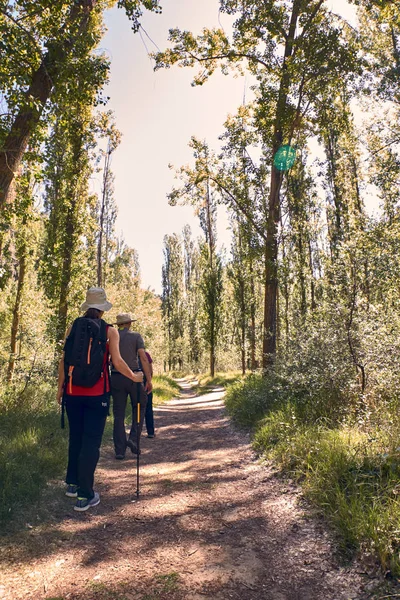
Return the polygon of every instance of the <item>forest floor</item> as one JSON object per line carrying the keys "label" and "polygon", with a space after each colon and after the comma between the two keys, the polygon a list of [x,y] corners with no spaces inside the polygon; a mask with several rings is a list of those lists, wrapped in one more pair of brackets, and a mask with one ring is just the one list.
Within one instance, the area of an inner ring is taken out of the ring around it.
{"label": "forest floor", "polygon": [[197,397],[183,381],[181,397],[155,409],[156,439],[143,438],[141,461],[141,496],[136,498],[136,460],[130,453],[124,461],[115,461],[109,432],[103,442],[102,454],[96,474],[96,488],[101,494],[101,504],[83,514],[73,511],[74,500],[64,497],[64,483],[56,481],[50,483],[39,508],[33,514],[31,522],[1,538],[0,600],[229,600],[366,600],[375,596],[373,591],[380,581],[358,563],[344,565],[337,556],[334,543],[324,524],[312,514],[297,487],[277,476],[270,466],[260,463],[251,448],[248,435],[234,429],[224,412],[221,388]]}

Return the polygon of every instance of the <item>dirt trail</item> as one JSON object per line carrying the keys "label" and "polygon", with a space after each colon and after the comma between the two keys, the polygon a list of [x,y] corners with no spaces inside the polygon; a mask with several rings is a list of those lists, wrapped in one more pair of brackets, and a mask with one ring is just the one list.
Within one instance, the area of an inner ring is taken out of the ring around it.
{"label": "dirt trail", "polygon": [[73,501],[62,496],[63,488],[60,482],[52,484],[48,497],[54,498],[47,522],[31,526],[1,550],[2,576],[0,582],[0,599],[59,600],[223,600],[228,599],[265,600],[365,600],[370,597],[371,581],[355,566],[344,568],[336,562],[329,536],[321,525],[305,511],[298,489],[278,479],[268,468],[256,462],[247,436],[234,430],[224,414],[221,389],[199,397],[184,389],[181,398],[155,409],[157,437],[152,441],[144,437],[141,461],[141,497],[137,503],[135,495],[135,460],[131,455],[124,461],[115,461],[110,440],[106,440],[96,475],[97,489],[101,495],[101,505],[81,515],[72,510]]}

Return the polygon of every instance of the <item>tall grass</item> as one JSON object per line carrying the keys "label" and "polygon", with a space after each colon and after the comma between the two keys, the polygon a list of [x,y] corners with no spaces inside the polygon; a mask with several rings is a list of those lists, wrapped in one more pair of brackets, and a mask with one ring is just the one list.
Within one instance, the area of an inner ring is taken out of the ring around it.
{"label": "tall grass", "polygon": [[227,371],[223,372],[216,373],[213,377],[209,374],[197,375],[195,380],[196,390],[198,394],[205,394],[209,392],[211,388],[216,387],[226,387],[232,385],[238,381],[242,379],[242,371]]}
{"label": "tall grass", "polygon": [[251,378],[228,389],[226,403],[228,411],[237,423],[254,428],[254,447],[261,454],[275,461],[281,469],[302,484],[305,494],[320,510],[335,529],[342,550],[349,554],[359,551],[374,553],[385,570],[389,569],[396,576],[400,575],[400,419],[383,411],[369,416],[368,421],[358,423],[348,418],[326,418],[320,404],[318,409],[312,406],[313,396],[307,398],[283,381]]}
{"label": "tall grass", "polygon": [[179,385],[170,377],[166,375],[158,375],[153,377],[153,403],[157,405],[166,402],[179,395],[180,389]]}
{"label": "tall grass", "polygon": [[44,384],[30,387],[22,393],[12,388],[4,388],[0,400],[0,521],[5,522],[13,519],[20,509],[38,500],[49,478],[61,476],[65,468],[67,441],[66,433],[60,429],[60,415],[55,399],[54,389]]}

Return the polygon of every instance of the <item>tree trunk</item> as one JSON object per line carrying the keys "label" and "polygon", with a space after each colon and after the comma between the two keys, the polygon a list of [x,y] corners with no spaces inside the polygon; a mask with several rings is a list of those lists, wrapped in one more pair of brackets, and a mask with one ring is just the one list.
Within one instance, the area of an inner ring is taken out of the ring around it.
{"label": "tree trunk", "polygon": [[311,245],[311,241],[312,240],[308,239],[308,262],[310,275],[311,285],[311,310],[314,311],[317,307],[316,303],[315,294],[315,281],[313,263],[312,249]]}
{"label": "tree trunk", "polygon": [[210,373],[211,377],[214,377],[215,373],[215,358],[214,353],[212,348],[210,351]]}
{"label": "tree trunk", "polygon": [[[30,137],[37,126],[45,105],[48,100],[67,59],[77,40],[84,32],[88,25],[91,11],[96,4],[96,0],[79,0],[73,3],[68,17],[63,27],[59,33],[61,37],[68,36],[61,43],[49,43],[48,49],[38,69],[33,73],[31,83],[25,95],[25,102],[20,109],[0,150],[0,214],[4,211],[5,204],[9,199],[10,187],[18,170],[23,156],[28,144]],[[78,19],[80,19],[75,35],[67,36],[67,32]]]}
{"label": "tree trunk", "polygon": [[19,269],[17,289],[16,297],[13,312],[13,316],[11,332],[10,349],[10,355],[7,376],[7,382],[11,382],[14,374],[18,331],[20,323],[20,311],[23,291],[24,287],[26,271],[26,245],[24,242],[20,250],[19,263]]}
{"label": "tree trunk", "polygon": [[[264,308],[263,357],[263,370],[266,374],[275,361],[276,348],[277,302],[278,283],[277,276],[277,253],[278,249],[277,238],[279,218],[280,192],[282,181],[282,173],[272,164],[271,168],[270,191],[268,208],[267,229],[265,256],[265,285]],[[294,0],[288,34],[286,40],[282,72],[275,119],[272,155],[273,159],[283,142],[283,131],[290,81],[290,73],[288,69],[288,60],[292,54],[297,24],[301,7],[301,0]]]}
{"label": "tree trunk", "polygon": [[107,146],[104,169],[103,178],[102,200],[101,201],[99,225],[99,234],[97,250],[97,283],[99,287],[103,287],[103,270],[102,265],[103,257],[102,246],[103,242],[104,224],[105,212],[108,190],[108,182],[110,170],[111,146],[109,139]]}
{"label": "tree trunk", "polygon": [[66,228],[64,241],[62,275],[58,307],[58,317],[56,329],[56,355],[57,357],[66,333],[69,303],[69,289],[71,280],[73,255],[75,247],[75,215],[77,199],[76,195],[71,201],[68,211],[66,223]]}
{"label": "tree trunk", "polygon": [[277,293],[278,289],[277,270],[277,258],[278,248],[277,239],[279,215],[279,194],[282,175],[272,165],[271,182],[271,189],[267,229],[267,238],[265,252],[265,286],[264,309],[263,361],[263,369],[268,370],[273,364],[275,359],[276,347],[277,307]]}
{"label": "tree trunk", "polygon": [[253,266],[253,261],[254,260],[250,259],[250,292],[251,296],[250,315],[251,322],[250,343],[250,350],[251,370],[254,371],[256,367],[256,348],[255,350],[256,342],[256,315],[255,292],[255,288]]}
{"label": "tree trunk", "polygon": [[242,375],[245,375],[246,371],[246,314],[245,295],[244,282],[242,278],[240,282],[241,306],[241,317],[240,321],[241,325],[241,355],[242,371]]}
{"label": "tree trunk", "polygon": [[212,306],[210,316],[210,373],[212,377],[214,377],[215,369],[215,319],[214,306]]}

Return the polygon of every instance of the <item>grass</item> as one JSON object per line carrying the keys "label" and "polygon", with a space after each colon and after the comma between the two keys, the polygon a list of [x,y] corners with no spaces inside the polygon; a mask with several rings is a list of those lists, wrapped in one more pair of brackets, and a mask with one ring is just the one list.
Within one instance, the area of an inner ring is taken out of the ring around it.
{"label": "grass", "polygon": [[276,462],[282,471],[302,484],[306,496],[321,511],[337,533],[340,547],[344,554],[350,556],[359,551],[376,555],[385,571],[389,570],[395,577],[400,575],[400,423],[397,418],[387,419],[382,412],[361,427],[350,420],[338,422],[320,417],[311,418],[305,406],[313,400],[294,393],[281,382],[249,378],[244,382],[236,384],[228,389],[226,403],[228,411],[236,422],[254,429],[253,445],[260,454]]}
{"label": "grass", "polygon": [[164,403],[179,395],[180,389],[178,384],[170,377],[166,375],[158,375],[153,377],[153,403],[155,405]]}
{"label": "grass", "polygon": [[[68,427],[61,431],[59,409],[55,399],[55,389],[47,384],[38,384],[27,388],[22,395],[14,388],[3,387],[0,399],[0,524],[12,523],[17,526],[20,519],[23,524],[24,511],[38,501],[49,480],[64,477],[67,459]],[[163,375],[154,377],[154,404],[166,402],[179,394],[179,386],[171,378]],[[112,437],[112,418],[109,419],[103,440]]]}
{"label": "grass", "polygon": [[203,394],[209,392],[210,388],[217,387],[225,387],[229,386],[233,384],[242,378],[241,371],[232,371],[230,372],[221,372],[217,373],[212,377],[208,374],[203,374],[196,377],[197,384],[196,388],[197,394]]}
{"label": "grass", "polygon": [[54,390],[47,386],[43,385],[27,389],[22,397],[15,391],[6,389],[3,393],[0,402],[0,522],[4,523],[13,520],[23,508],[38,500],[49,479],[60,476],[65,469],[67,452],[67,439],[66,432],[60,429],[60,418]]}
{"label": "grass", "polygon": [[[165,598],[173,597],[174,592],[178,591],[180,585],[181,579],[177,571],[164,574],[157,574],[146,584],[147,592],[139,591],[135,586],[135,598],[142,600],[161,600]],[[92,582],[88,584],[89,593],[98,600],[125,600],[132,597],[130,593],[132,582],[121,582],[114,586],[107,585],[102,582]]]}

